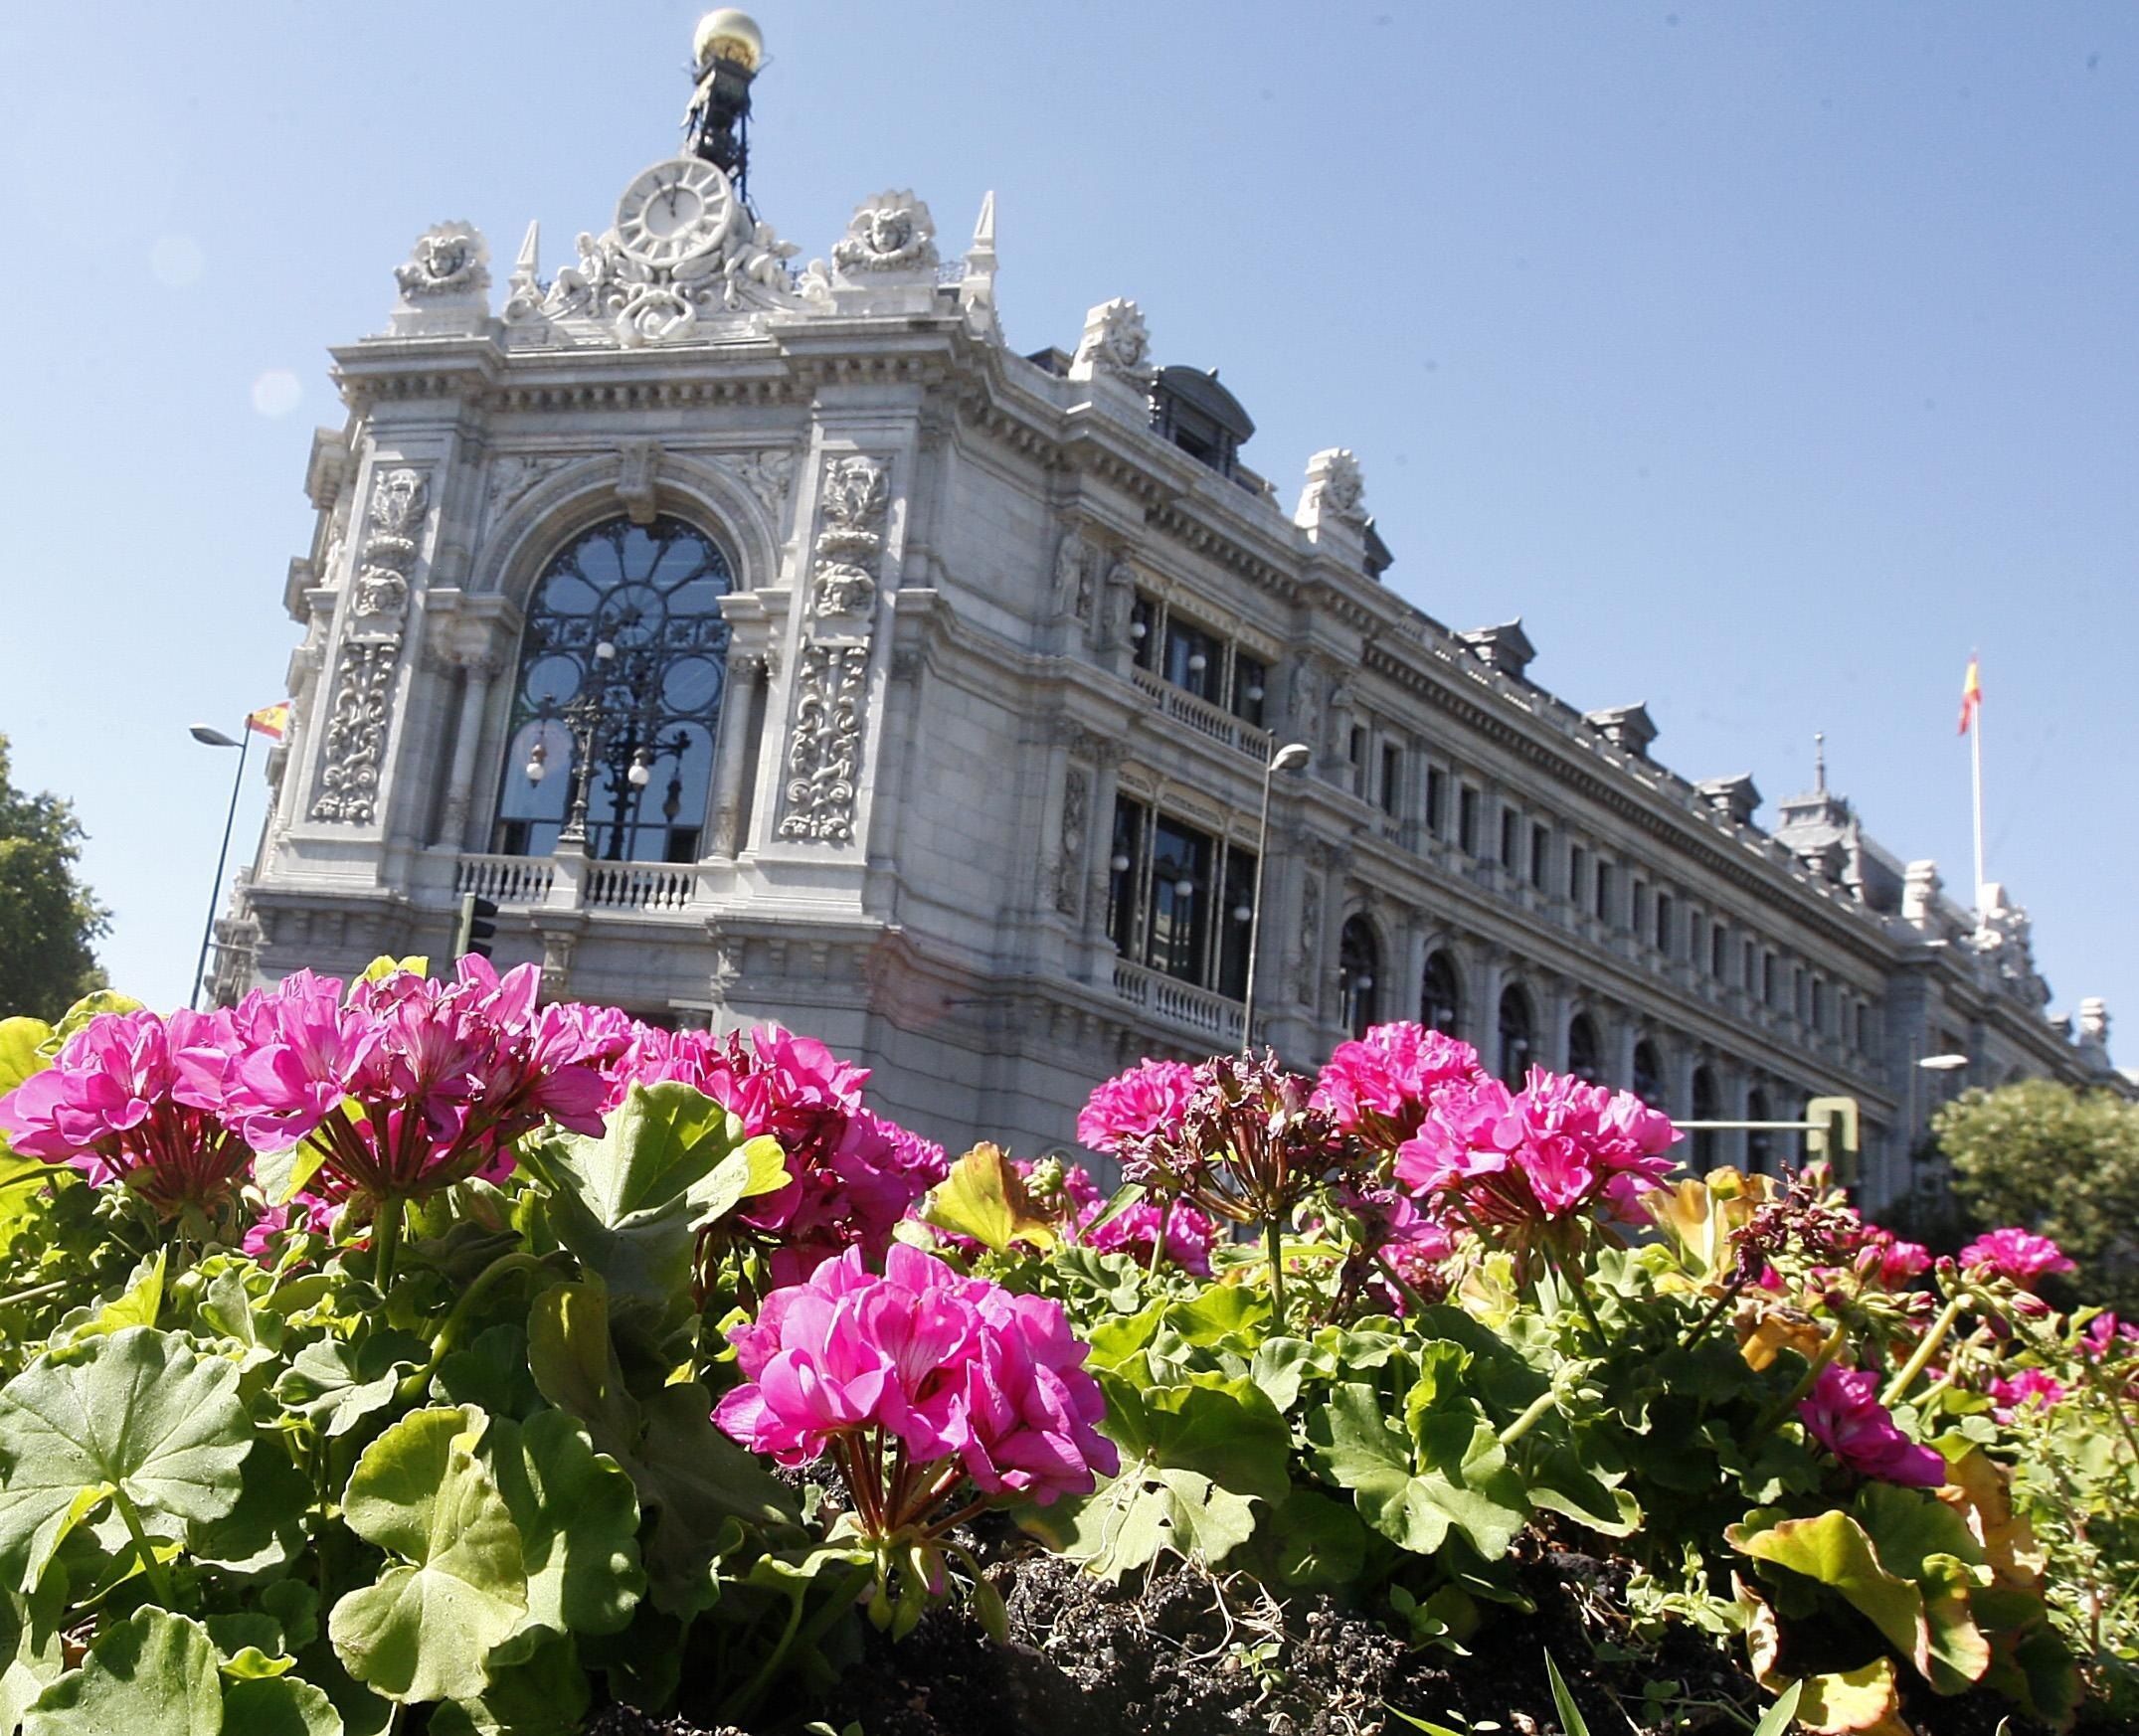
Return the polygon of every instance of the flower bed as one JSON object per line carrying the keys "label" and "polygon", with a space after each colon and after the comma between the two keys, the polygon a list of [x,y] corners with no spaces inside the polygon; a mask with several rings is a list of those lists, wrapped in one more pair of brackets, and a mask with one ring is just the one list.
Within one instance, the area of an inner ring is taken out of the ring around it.
{"label": "flower bed", "polygon": [[105,994],[60,1024],[0,1023],[0,1731],[836,1732],[1359,1730],[1954,1731],[2129,1725],[2139,1705],[2137,1333],[2102,1311],[2058,1306],[2062,1255],[2026,1229],[2001,1230],[1940,1261],[1865,1221],[1818,1168],[1785,1179],[1678,1170],[1671,1123],[1628,1096],[1535,1071],[1518,1091],[1486,1077],[1467,1046],[1414,1026],[1380,1026],[1307,1079],[1256,1056],[1147,1063],[1096,1088],[1078,1132],[1126,1178],[1111,1197],[1069,1156],[949,1155],[870,1111],[864,1075],[804,1036],[656,1032],[610,1008],[537,1004],[537,975],[465,959],[450,981],[387,960],[349,986],[300,973],[225,1012],[160,1016]]}

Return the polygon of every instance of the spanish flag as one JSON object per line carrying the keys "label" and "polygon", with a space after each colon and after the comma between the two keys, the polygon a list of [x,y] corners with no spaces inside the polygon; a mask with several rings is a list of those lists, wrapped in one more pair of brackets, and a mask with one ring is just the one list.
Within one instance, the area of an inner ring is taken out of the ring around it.
{"label": "spanish flag", "polygon": [[264,735],[278,743],[286,738],[291,711],[290,703],[286,700],[250,712],[246,720],[246,726],[250,731]]}
{"label": "spanish flag", "polygon": [[1957,733],[1966,736],[1974,722],[1982,700],[1982,694],[1977,656],[1971,655],[1965,675]]}

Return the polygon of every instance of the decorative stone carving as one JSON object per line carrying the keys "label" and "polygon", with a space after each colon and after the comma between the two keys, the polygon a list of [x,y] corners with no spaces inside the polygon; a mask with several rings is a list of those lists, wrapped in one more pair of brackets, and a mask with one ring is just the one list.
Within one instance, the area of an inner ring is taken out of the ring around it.
{"label": "decorative stone carving", "polygon": [[1092,602],[1091,583],[1091,548],[1075,529],[1066,529],[1061,535],[1055,555],[1052,606],[1056,612],[1074,611],[1080,619],[1089,620]]}
{"label": "decorative stone carving", "polygon": [[1130,631],[1135,593],[1135,571],[1126,561],[1116,560],[1109,566],[1105,575],[1100,626],[1102,647],[1108,649],[1124,648],[1131,643]]}
{"label": "decorative stone carving", "polygon": [[1299,1000],[1313,1012],[1320,1004],[1320,944],[1322,924],[1323,883],[1319,875],[1311,874],[1303,880],[1301,946],[1297,986]]}
{"label": "decorative stone carving", "polygon": [[715,461],[740,479],[776,520],[793,482],[798,457],[792,450],[771,449],[753,453],[719,456]]}
{"label": "decorative stone carving", "polygon": [[403,296],[412,300],[456,294],[482,293],[488,289],[487,247],[479,232],[465,222],[447,222],[431,227],[415,242],[410,260],[395,269],[395,277]]}
{"label": "decorative stone carving", "polygon": [[832,262],[842,273],[933,270],[940,260],[935,244],[935,226],[927,205],[908,190],[889,190],[863,202],[852,214],[845,237],[833,246]]}
{"label": "decorative stone carving", "polygon": [[332,822],[367,824],[376,819],[376,796],[390,723],[393,685],[401,654],[409,592],[428,506],[428,486],[421,470],[399,466],[376,474],[368,506],[368,523],[351,598],[324,731],[320,786],[309,817]]}
{"label": "decorative stone carving", "polygon": [[1059,852],[1054,873],[1054,899],[1057,912],[1072,918],[1078,916],[1086,835],[1089,822],[1091,776],[1083,767],[1071,763],[1065,774]]}
{"label": "decorative stone carving", "polygon": [[493,459],[488,467],[485,495],[485,522],[493,526],[499,515],[530,490],[549,477],[574,464],[587,461],[588,454],[527,454],[505,453]]}
{"label": "decorative stone carving", "polygon": [[2050,1001],[2050,988],[2037,971],[2032,952],[2032,923],[2026,909],[2010,902],[2002,885],[1993,882],[1983,889],[1978,927],[1967,943],[1998,975],[2007,989],[2032,1006],[2043,1007]]}
{"label": "decorative stone carving", "polygon": [[524,323],[540,317],[544,293],[539,274],[539,222],[530,222],[510,279],[502,312],[503,321],[509,325]]}
{"label": "decorative stone carving", "polygon": [[799,696],[795,727],[787,755],[786,810],[778,826],[781,838],[844,844],[853,840],[858,777],[863,744],[863,706],[868,646],[859,642],[844,644],[805,643],[800,654],[796,678]]}
{"label": "decorative stone carving", "polygon": [[345,642],[335,672],[334,696],[326,723],[320,790],[310,810],[313,820],[369,825],[376,817],[376,797],[389,727],[392,691],[401,645],[399,636]]}
{"label": "decorative stone carving", "polygon": [[702,234],[692,234],[685,251],[627,244],[621,230],[626,215],[640,213],[647,195],[639,189],[656,171],[669,171],[698,182],[712,175],[723,190],[727,182],[711,164],[692,158],[657,166],[627,189],[616,224],[600,238],[584,233],[577,238],[577,263],[560,268],[542,299],[539,315],[514,322],[517,330],[533,325],[607,325],[608,335],[626,347],[690,342],[702,318],[725,312],[803,310],[810,304],[797,289],[788,260],[797,251],[729,193],[723,199],[694,193],[705,216]]}
{"label": "decorative stone carving", "polygon": [[657,473],[662,453],[657,441],[643,439],[625,442],[621,448],[619,476],[615,491],[631,523],[650,526],[656,516]]}
{"label": "decorative stone carving", "polygon": [[1136,301],[1119,297],[1090,308],[1072,368],[1084,375],[1109,374],[1124,376],[1140,386],[1148,380],[1150,343],[1147,325]]}
{"label": "decorative stone carving", "polygon": [[1288,680],[1287,719],[1292,737],[1313,746],[1317,745],[1320,719],[1320,685],[1314,667],[1303,658],[1293,661]]}
{"label": "decorative stone carving", "polygon": [[1296,515],[1296,522],[1312,529],[1329,519],[1356,530],[1363,528],[1366,518],[1363,503],[1363,477],[1357,460],[1347,448],[1329,448],[1315,453],[1308,463],[1307,479]]}
{"label": "decorative stone carving", "polygon": [[820,622],[844,618],[851,630],[864,630],[873,616],[889,496],[889,468],[885,461],[857,454],[831,458],[826,463],[820,498],[820,527],[815,540],[809,611]]}

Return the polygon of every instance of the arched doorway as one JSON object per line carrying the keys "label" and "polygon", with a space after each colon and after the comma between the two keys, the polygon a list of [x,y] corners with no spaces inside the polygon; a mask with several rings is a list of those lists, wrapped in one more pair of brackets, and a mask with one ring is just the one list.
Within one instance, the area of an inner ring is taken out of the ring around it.
{"label": "arched doorway", "polygon": [[1422,976],[1419,1019],[1423,1025],[1452,1037],[1459,1036],[1462,1019],[1462,995],[1458,970],[1450,954],[1445,951],[1437,951],[1428,957]]}
{"label": "arched doorway", "polygon": [[1354,916],[1345,922],[1339,936],[1339,984],[1340,1018],[1347,1031],[1356,1038],[1378,1021],[1380,963],[1378,943],[1371,925],[1363,916]]}
{"label": "arched doorway", "polygon": [[[1755,1128],[1747,1131],[1747,1167],[1750,1172],[1772,1174],[1775,1170],[1775,1135],[1770,1129]],[[1773,1119],[1770,1097],[1763,1088],[1755,1086],[1747,1093],[1746,1118],[1749,1122],[1763,1122]]]}
{"label": "arched doorway", "polygon": [[1532,1058],[1534,1043],[1534,1011],[1527,991],[1520,984],[1510,984],[1503,990],[1499,1008],[1498,1030],[1499,1042],[1499,1077],[1512,1089],[1521,1088]]}
{"label": "arched doorway", "polygon": [[1576,1014],[1569,1026],[1568,1041],[1568,1073],[1590,1084],[1600,1083],[1602,1076],[1602,1045],[1595,1021],[1587,1012]]}
{"label": "arched doorway", "polygon": [[1665,1087],[1662,1059],[1656,1044],[1645,1037],[1634,1048],[1632,1089],[1635,1095],[1652,1109],[1665,1110]]}
{"label": "arched doorway", "polygon": [[[1721,1119],[1720,1094],[1712,1071],[1706,1064],[1696,1066],[1693,1075],[1691,1096],[1692,1120],[1697,1122]],[[1693,1157],[1695,1167],[1703,1171],[1715,1166],[1718,1161],[1718,1134],[1712,1129],[1695,1129],[1693,1135]]]}

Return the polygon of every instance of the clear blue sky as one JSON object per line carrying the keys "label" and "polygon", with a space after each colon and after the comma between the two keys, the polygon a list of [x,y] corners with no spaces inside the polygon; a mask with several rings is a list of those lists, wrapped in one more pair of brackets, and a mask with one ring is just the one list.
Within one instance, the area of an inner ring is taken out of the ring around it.
{"label": "clear blue sky", "polygon": [[[1217,366],[1260,424],[1246,456],[1291,498],[1309,452],[1338,442],[1359,452],[1401,593],[1459,628],[1521,614],[1541,653],[1532,673],[1582,708],[1645,698],[1663,728],[1657,755],[1692,778],[1749,770],[1772,798],[1809,782],[1812,732],[1827,731],[1833,779],[1897,855],[1934,856],[1963,898],[1970,878],[1966,754],[1953,725],[1965,657],[1983,651],[1991,869],[2030,909],[2058,1011],[2106,993],[2139,1062],[2139,943],[2132,920],[2139,645],[2139,8],[2121,4],[1365,4],[845,5],[767,0],[752,186],[763,213],[809,256],[828,252],[854,202],[888,185],[917,189],[956,246],[988,187],[998,191],[1002,310],[1016,346],[1073,345],[1086,306],[1119,293],[1142,301],[1160,360]],[[446,217],[478,223],[506,268],[529,218],[542,219],[550,265],[677,136],[694,5],[524,1],[506,5],[13,5],[0,22],[0,212],[10,244],[0,434],[0,718],[23,781],[73,795],[89,832],[88,873],[116,916],[104,954],[115,982],[167,1003],[188,984],[231,766],[185,734],[278,697],[294,631],[277,607],[285,564],[309,536],[300,483],[311,426],[339,422],[324,348],[381,328],[410,240]],[[250,850],[264,793],[249,778],[239,835]]]}

